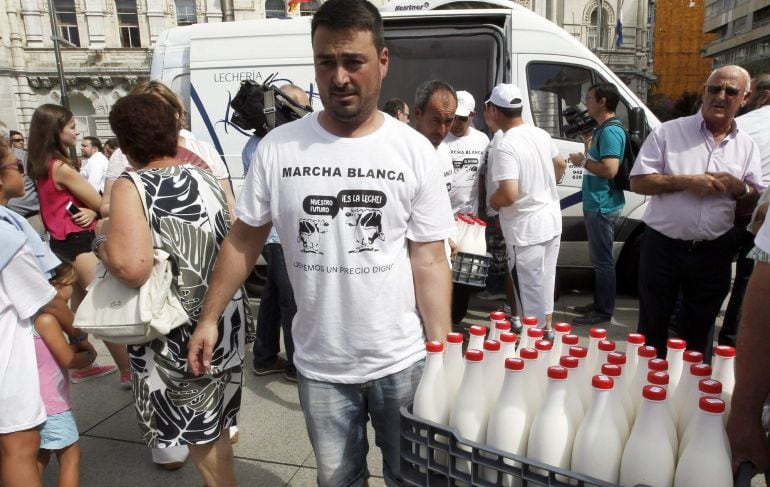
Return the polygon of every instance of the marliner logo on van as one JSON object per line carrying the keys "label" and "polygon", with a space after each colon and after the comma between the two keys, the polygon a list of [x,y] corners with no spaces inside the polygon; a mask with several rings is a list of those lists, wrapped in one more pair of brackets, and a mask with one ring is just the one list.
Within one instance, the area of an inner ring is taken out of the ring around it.
{"label": "marliner logo on van", "polygon": [[397,6],[395,7],[395,11],[414,11],[427,10],[431,7],[430,6],[429,2],[425,2],[424,4],[420,5],[409,5]]}

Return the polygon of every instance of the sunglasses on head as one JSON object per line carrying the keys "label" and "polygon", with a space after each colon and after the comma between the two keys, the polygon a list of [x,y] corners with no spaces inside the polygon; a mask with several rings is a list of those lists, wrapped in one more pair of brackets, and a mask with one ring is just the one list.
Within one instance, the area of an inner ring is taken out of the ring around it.
{"label": "sunglasses on head", "polygon": [[16,169],[19,173],[24,174],[24,166],[22,162],[22,161],[17,159],[14,163],[10,163],[1,165],[0,167],[3,168]]}
{"label": "sunglasses on head", "polygon": [[711,94],[717,95],[724,90],[726,95],[730,97],[737,96],[741,91],[737,88],[729,86],[713,85],[706,85],[705,87],[707,92]]}

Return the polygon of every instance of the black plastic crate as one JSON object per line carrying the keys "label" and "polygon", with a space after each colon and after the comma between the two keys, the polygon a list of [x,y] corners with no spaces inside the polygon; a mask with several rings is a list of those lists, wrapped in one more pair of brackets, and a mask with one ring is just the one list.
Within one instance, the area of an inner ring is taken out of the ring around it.
{"label": "black plastic crate", "polygon": [[479,255],[461,252],[458,252],[456,256],[452,261],[452,280],[456,283],[482,287],[486,286],[486,280],[492,260],[491,255]]}

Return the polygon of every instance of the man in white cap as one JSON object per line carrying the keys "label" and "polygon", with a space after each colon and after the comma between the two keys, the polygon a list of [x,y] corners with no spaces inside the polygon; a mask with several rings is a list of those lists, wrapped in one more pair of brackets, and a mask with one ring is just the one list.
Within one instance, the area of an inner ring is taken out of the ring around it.
{"label": "man in white cap", "polygon": [[444,140],[451,152],[454,170],[452,187],[450,193],[453,212],[456,214],[460,212],[478,214],[478,175],[482,170],[484,155],[489,144],[489,139],[487,135],[471,126],[476,113],[474,97],[468,91],[457,91],[457,106],[449,133]]}
{"label": "man in white cap", "polygon": [[490,150],[492,180],[500,184],[490,199],[490,205],[500,213],[500,223],[506,242],[511,271],[523,316],[534,316],[538,318],[538,327],[550,330],[553,305],[556,266],[562,225],[559,199],[556,187],[564,172],[566,164],[547,132],[525,122],[522,117],[523,97],[519,88],[512,84],[498,84],[485,104],[485,120],[493,131],[501,130],[504,134]]}

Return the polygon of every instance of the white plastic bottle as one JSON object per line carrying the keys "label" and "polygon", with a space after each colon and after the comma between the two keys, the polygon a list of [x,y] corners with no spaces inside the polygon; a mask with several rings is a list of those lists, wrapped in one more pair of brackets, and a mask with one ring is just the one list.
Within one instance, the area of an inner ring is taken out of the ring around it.
{"label": "white plastic bottle", "polygon": [[579,359],[579,363],[577,371],[578,376],[578,380],[577,382],[581,400],[583,404],[584,410],[587,410],[590,404],[592,391],[590,387],[587,387],[590,381],[588,372],[587,355],[588,351],[587,348],[579,346],[570,346],[569,351],[569,355]]}
{"label": "white plastic bottle", "polygon": [[[522,326],[523,328],[521,334],[522,339],[527,339],[528,341],[528,336],[527,332],[530,328],[534,328],[538,327],[538,321],[537,317],[531,316],[524,316],[521,320]],[[525,348],[531,345],[527,344],[526,346],[520,346],[520,348]]]}
{"label": "white plastic bottle", "polygon": [[[624,446],[629,436],[632,424],[629,420],[624,408],[621,393],[622,389],[618,387],[614,387],[611,392],[610,397],[610,410],[615,420],[617,430],[621,438],[621,442]],[[613,382],[621,376],[621,370],[619,366],[610,364],[604,364],[601,368],[601,375],[605,375],[612,378]]]}
{"label": "white plastic bottle", "polygon": [[[678,454],[679,441],[677,433],[675,417],[673,411],[673,406],[667,394],[667,398],[664,401],[666,414],[664,420],[664,425],[668,435],[670,444],[675,455]],[[648,384],[667,389],[669,382],[669,377],[667,372],[659,371],[650,371],[648,374]],[[637,416],[638,418],[639,411],[637,411]]]}
{"label": "white plastic bottle", "polygon": [[578,379],[579,381],[578,370],[580,358],[568,356],[561,356],[559,365],[567,369],[568,373],[567,382],[567,398],[566,402],[567,408],[572,420],[572,424],[576,426],[580,425],[585,413],[585,411],[580,397]]}
{"label": "white plastic bottle", "polygon": [[510,332],[511,330],[511,323],[507,320],[500,320],[495,323],[495,339],[499,341],[501,333]]}
{"label": "white plastic bottle", "polygon": [[674,405],[676,410],[677,420],[677,431],[680,439],[683,437],[686,427],[697,408],[698,401],[701,395],[698,387],[700,380],[707,379],[711,377],[712,368],[709,364],[697,363],[691,365],[689,372],[681,381],[674,397]]}
{"label": "white plastic bottle", "polygon": [[[597,364],[599,360],[598,353],[598,342],[607,338],[607,330],[600,328],[591,328],[589,331],[589,340],[587,362],[589,372],[592,376],[597,368]],[[590,387],[589,383],[588,387]]]}
{"label": "white plastic bottle", "polygon": [[637,354],[638,358],[635,373],[632,379],[632,384],[630,388],[630,394],[636,411],[638,412],[642,397],[642,389],[647,383],[647,376],[649,369],[648,367],[649,361],[656,357],[656,348],[649,346],[642,346],[637,349]]}
{"label": "white plastic bottle", "polygon": [[554,344],[551,356],[551,365],[558,365],[560,358],[563,354],[563,337],[571,332],[571,325],[568,323],[557,323],[553,325],[554,335]]}
{"label": "white plastic bottle", "polygon": [[665,404],[666,392],[664,388],[649,385],[644,387],[642,404],[629,438],[625,446],[621,460],[619,482],[622,487],[630,487],[641,484],[659,487],[671,487],[673,483],[675,470],[675,453],[671,447],[670,442],[666,441],[667,435],[665,426],[666,408]]}
{"label": "white plastic bottle", "polygon": [[542,406],[535,414],[531,427],[527,450],[527,457],[558,468],[569,469],[571,462],[571,457],[575,428],[571,421],[566,409],[566,390],[567,369],[557,366],[548,368],[548,384]]}
{"label": "white plastic bottle", "polygon": [[686,347],[686,343],[684,339],[669,338],[667,342],[667,360],[669,365],[668,374],[669,372],[670,381],[668,389],[669,398],[671,398],[675,393],[682,375],[683,363],[683,357]]}
{"label": "white plastic bottle", "polygon": [[[526,399],[526,388],[523,370],[525,365],[522,359],[510,358],[505,361],[505,377],[498,401],[490,416],[488,424],[487,445],[515,455],[527,456],[527,446],[532,418],[532,414]],[[502,480],[502,486],[521,485],[519,479],[515,479],[510,476],[505,476]],[[493,470],[487,470],[487,480],[491,482],[498,482],[497,473]],[[520,463],[504,460],[509,464],[519,467]]]}
{"label": "white plastic bottle", "polygon": [[635,409],[626,386],[627,377],[625,368],[627,360],[626,354],[619,352],[610,352],[607,357],[607,363],[611,365],[615,365],[619,367],[621,374],[617,377],[613,377],[615,384],[616,394],[620,396],[622,404],[628,420],[629,428],[633,425],[635,414]]}
{"label": "white plastic bottle", "polygon": [[[484,443],[486,439],[486,429],[488,421],[488,407],[484,385],[483,368],[484,355],[482,350],[468,349],[465,355],[465,368],[464,375],[453,405],[451,409],[449,425],[457,430],[461,437],[474,442]],[[460,461],[457,468],[464,473],[470,473],[470,462]],[[468,450],[469,448],[461,446],[461,448]]]}
{"label": "white plastic bottle", "polygon": [[516,334],[512,332],[501,332],[499,338],[501,345],[501,353],[503,356],[503,360],[507,360],[509,358],[516,358],[516,342],[518,338]]}
{"label": "white plastic bottle", "polygon": [[734,367],[736,351],[734,347],[721,345],[714,348],[714,352],[712,378],[719,381],[722,385],[722,398],[725,402],[726,408],[725,417],[729,416],[733,392],[735,384],[735,376]]}
{"label": "white plastic bottle", "polygon": [[[713,397],[711,398],[721,399],[722,387],[721,382],[711,379],[702,379],[699,383],[699,391],[702,397]],[[679,458],[684,451],[689,440],[692,435],[693,424],[696,422],[692,420],[697,416],[693,413],[690,417],[689,424],[686,426],[685,431],[680,440],[679,451]],[[723,416],[724,423],[726,421],[725,414]]]}
{"label": "white plastic bottle", "polygon": [[469,339],[468,343],[467,350],[483,350],[483,344],[486,336],[487,330],[484,326],[474,325],[469,328]]}
{"label": "white plastic bottle", "polygon": [[[423,419],[444,425],[448,424],[450,406],[448,402],[448,398],[443,359],[443,343],[438,341],[429,341],[426,345],[427,356],[422,376],[414,395],[413,410],[414,415]],[[446,455],[441,452],[437,452],[436,461],[441,464],[446,464]],[[420,446],[420,458],[426,458],[427,454],[426,447]]]}
{"label": "white plastic bottle", "polygon": [[702,397],[699,401],[699,410],[695,419],[692,436],[681,456],[677,466],[674,487],[733,487],[733,480],[730,448],[727,439],[722,418],[725,410],[725,404],[722,400],[709,397]]}
{"label": "white plastic bottle", "polygon": [[487,403],[491,412],[499,394],[505,373],[504,364],[504,359],[501,353],[501,345],[499,341],[495,340],[485,340],[484,345],[484,382],[487,398]]}
{"label": "white plastic bottle", "polygon": [[455,332],[449,332],[446,339],[447,343],[444,360],[445,377],[447,386],[447,391],[448,403],[450,406],[450,412],[463,375],[465,366],[462,353],[463,334]]}
{"label": "white plastic bottle", "polygon": [[638,348],[644,345],[645,339],[644,335],[637,333],[629,333],[627,336],[626,352],[627,362],[624,372],[626,379],[626,386],[630,396],[631,394],[631,388],[633,384],[633,378],[636,372],[636,368],[638,361],[638,356],[637,352]]}
{"label": "white plastic bottle", "polygon": [[506,317],[504,312],[500,311],[491,311],[489,314],[489,335],[488,339],[493,340],[498,340],[498,331],[496,326],[497,322],[501,321],[505,321]]}
{"label": "white plastic bottle", "polygon": [[[609,353],[614,352],[616,347],[616,343],[611,340],[604,339],[597,342],[598,356],[597,360],[595,364],[595,369],[592,373],[592,377],[594,375],[601,374],[601,366],[607,363],[607,357]],[[590,349],[589,352],[590,355]]]}
{"label": "white plastic bottle", "polygon": [[538,384],[537,367],[538,351],[533,348],[523,348],[519,350],[519,356],[524,362],[524,370],[525,398],[529,403],[530,409],[533,413],[539,410],[543,397],[543,395]]}
{"label": "white plastic bottle", "polygon": [[621,458],[623,453],[623,446],[620,435],[616,428],[611,415],[610,396],[614,386],[612,378],[604,375],[595,375],[592,380],[593,394],[591,405],[577,431],[573,446],[571,464],[572,471],[614,484],[618,482]]}
{"label": "white plastic bottle", "polygon": [[534,347],[538,352],[537,371],[538,382],[544,397],[547,384],[547,370],[550,365],[550,357],[553,345],[553,343],[546,340],[540,339],[534,342]]}
{"label": "white plastic bottle", "polygon": [[534,348],[535,343],[543,338],[544,334],[544,330],[536,327],[531,326],[528,328],[525,327],[526,331],[525,336],[525,340],[524,345],[526,346],[520,348],[525,348],[530,347]]}

